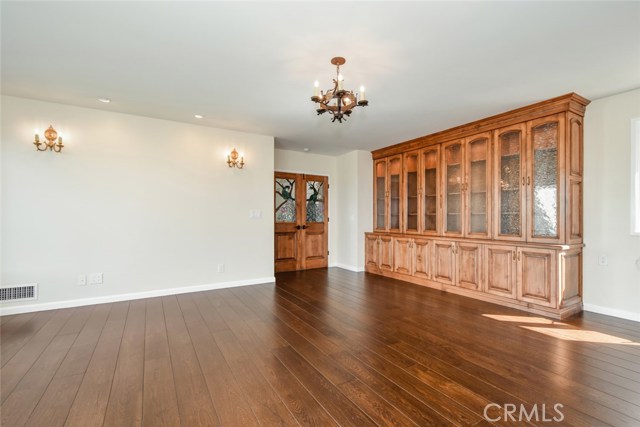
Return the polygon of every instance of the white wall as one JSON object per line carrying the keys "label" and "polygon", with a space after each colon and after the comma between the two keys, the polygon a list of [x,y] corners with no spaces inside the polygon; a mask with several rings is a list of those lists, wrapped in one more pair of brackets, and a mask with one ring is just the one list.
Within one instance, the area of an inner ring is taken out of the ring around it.
{"label": "white wall", "polygon": [[358,222],[357,201],[358,178],[357,169],[357,152],[353,151],[337,157],[338,180],[340,185],[339,192],[339,207],[338,216],[339,220],[338,229],[338,266],[352,270],[358,270],[357,261]]}
{"label": "white wall", "polygon": [[357,153],[358,181],[358,236],[357,245],[358,261],[357,266],[359,270],[364,270],[365,262],[365,250],[364,233],[369,232],[373,230],[373,162],[371,152],[359,151]]}
{"label": "white wall", "polygon": [[[630,234],[630,118],[640,117],[640,88],[632,91],[596,100],[587,107],[585,119],[584,151],[585,155],[584,198],[584,229],[586,247],[584,253],[584,297],[585,309],[628,318],[640,321],[640,237]],[[608,266],[600,266],[597,259],[601,255],[607,255]]]}
{"label": "white wall", "polygon": [[[273,227],[272,216],[273,138],[167,121],[2,96],[2,286],[39,282],[40,304],[87,298],[106,299],[110,296],[202,285],[273,281]],[[36,151],[32,143],[34,127],[42,132],[50,123],[64,134],[66,146],[61,154]],[[225,162],[225,153],[234,147],[245,153],[247,164],[243,170],[229,169]],[[77,275],[104,272],[104,285],[77,286]],[[249,210],[261,210],[262,220],[249,219]],[[17,303],[3,304],[5,313],[12,312]],[[225,272],[217,273],[218,263],[225,263]]]}
{"label": "white wall", "polygon": [[339,246],[338,251],[339,261],[338,266],[359,272],[364,270],[364,233],[372,230],[372,214],[373,192],[372,171],[373,163],[370,151],[353,151],[337,158],[338,177],[340,182],[339,229]]}
{"label": "white wall", "polygon": [[338,245],[338,224],[339,220],[338,209],[339,202],[338,197],[340,186],[337,179],[336,157],[295,151],[275,149],[274,165],[275,171],[321,175],[329,177],[329,225],[329,265],[333,266],[337,263]]}

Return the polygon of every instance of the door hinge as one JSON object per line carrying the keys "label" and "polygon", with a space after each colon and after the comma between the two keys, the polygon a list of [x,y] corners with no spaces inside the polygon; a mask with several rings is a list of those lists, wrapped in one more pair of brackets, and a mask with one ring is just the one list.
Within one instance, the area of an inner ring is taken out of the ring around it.
{"label": "door hinge", "polygon": [[330,251],[327,251],[327,255],[331,254],[330,253]]}
{"label": "door hinge", "polygon": [[330,220],[329,216],[328,218],[327,216],[327,222],[331,221]]}

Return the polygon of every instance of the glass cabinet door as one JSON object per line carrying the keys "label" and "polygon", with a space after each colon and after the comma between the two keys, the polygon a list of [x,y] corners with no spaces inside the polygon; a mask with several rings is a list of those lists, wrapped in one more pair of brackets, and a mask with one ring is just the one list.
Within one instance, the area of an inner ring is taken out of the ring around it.
{"label": "glass cabinet door", "polygon": [[525,184],[524,175],[524,141],[525,129],[523,125],[517,125],[511,128],[503,129],[496,132],[495,144],[497,176],[495,196],[498,199],[494,205],[497,210],[495,229],[495,237],[510,240],[522,240],[524,236],[523,231],[523,221],[524,193],[523,189]]}
{"label": "glass cabinet door", "polygon": [[406,232],[419,232],[419,181],[418,177],[419,167],[419,151],[404,154],[404,191],[405,205],[404,223]]}
{"label": "glass cabinet door", "polygon": [[386,159],[377,160],[375,164],[374,175],[374,187],[375,201],[374,226],[375,230],[380,231],[386,230],[386,200],[387,196],[386,177],[387,174]]}
{"label": "glass cabinet door", "polygon": [[422,170],[423,174],[422,179],[422,217],[423,215],[422,232],[429,234],[436,234],[438,231],[438,217],[439,179],[439,170],[438,168],[440,151],[439,146],[424,149],[422,153]]}
{"label": "glass cabinet door", "polygon": [[489,190],[490,186],[489,171],[490,136],[487,134],[482,135],[469,138],[466,143],[467,165],[466,171],[467,179],[463,186],[463,190],[467,199],[467,203],[468,209],[466,218],[467,222],[466,233],[468,236],[479,237],[488,237],[489,219]]}
{"label": "glass cabinet door", "polygon": [[445,201],[444,212],[444,228],[445,234],[451,234],[458,235],[462,233],[462,214],[463,210],[462,187],[463,181],[462,160],[462,146],[461,142],[451,142],[443,145],[444,153],[443,152],[444,164],[444,187],[445,193],[444,197]]}
{"label": "glass cabinet door", "polygon": [[530,199],[529,214],[531,219],[528,226],[530,240],[549,241],[560,239],[559,208],[559,151],[564,130],[564,122],[562,117],[559,115],[534,121],[529,123],[529,171],[526,184],[530,193]]}
{"label": "glass cabinet door", "polygon": [[402,156],[398,155],[387,159],[388,165],[389,197],[389,231],[401,231],[401,186],[402,164]]}

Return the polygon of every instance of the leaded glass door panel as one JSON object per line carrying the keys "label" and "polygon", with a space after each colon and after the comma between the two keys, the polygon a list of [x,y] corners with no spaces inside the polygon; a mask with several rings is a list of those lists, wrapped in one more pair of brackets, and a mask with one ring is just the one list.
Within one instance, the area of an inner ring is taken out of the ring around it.
{"label": "leaded glass door panel", "polygon": [[559,220],[564,217],[564,197],[563,186],[561,182],[561,169],[564,165],[564,116],[560,114],[528,122],[527,173],[525,184],[528,193],[527,220],[527,240],[533,242],[560,242],[564,232],[564,223]]}
{"label": "leaded glass door panel", "polygon": [[464,200],[462,196],[462,192],[464,180],[463,171],[463,144],[459,141],[456,141],[443,144],[443,175],[444,179],[443,186],[444,235],[460,236],[463,232],[463,224]]}
{"label": "leaded glass door panel", "polygon": [[386,182],[387,174],[387,164],[386,159],[376,160],[374,167],[374,231],[386,231],[387,227],[387,220],[386,222],[387,214],[387,186]]}
{"label": "leaded glass door panel", "polygon": [[526,127],[523,123],[495,131],[495,157],[496,171],[494,184],[495,188],[494,196],[496,199],[493,205],[495,210],[494,221],[494,238],[504,240],[511,240],[524,241],[525,237],[526,175],[526,161],[525,157],[526,147]]}
{"label": "leaded glass door panel", "polygon": [[421,208],[420,203],[420,181],[419,177],[420,167],[420,151],[416,151],[404,154],[404,220],[405,232],[410,233],[415,233],[419,232]]}
{"label": "leaded glass door panel", "polygon": [[422,211],[422,233],[436,235],[439,231],[439,211],[438,207],[440,198],[440,171],[439,167],[440,161],[440,148],[439,145],[422,149],[422,159],[421,164],[422,172],[421,195],[422,201],[421,205]]}
{"label": "leaded glass door panel", "polygon": [[388,158],[387,163],[388,198],[388,216],[389,218],[388,231],[396,232],[400,232],[402,225],[401,221],[402,217],[402,185],[401,181],[402,177],[402,154]]}
{"label": "leaded glass door panel", "polygon": [[465,181],[462,188],[464,196],[466,209],[463,211],[465,215],[465,235],[469,237],[478,238],[488,238],[490,225],[490,208],[491,204],[490,189],[490,179],[491,161],[490,156],[491,134],[487,133],[467,138],[465,145],[465,154],[466,162],[464,171]]}

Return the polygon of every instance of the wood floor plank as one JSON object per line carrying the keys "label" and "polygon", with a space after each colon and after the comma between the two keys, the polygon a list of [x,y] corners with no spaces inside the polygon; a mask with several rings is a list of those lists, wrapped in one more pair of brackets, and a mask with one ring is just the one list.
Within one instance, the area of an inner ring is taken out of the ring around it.
{"label": "wood floor plank", "polygon": [[13,321],[3,326],[0,335],[2,338],[2,346],[0,349],[0,365],[3,366],[10,361],[15,354],[55,315],[55,311],[46,311],[37,313],[28,313],[17,315]]}
{"label": "wood floor plank", "polygon": [[111,309],[111,304],[104,304],[91,307],[91,314],[65,358],[27,422],[27,427],[39,427],[45,425],[49,427],[60,427],[64,425],[83,378],[84,374],[93,354],[95,348]]}
{"label": "wood floor plank", "polygon": [[338,388],[333,385],[290,347],[286,347],[274,351],[274,353],[287,369],[293,373],[305,386],[322,406],[326,409],[339,424],[344,427],[352,427],[375,426],[375,423],[361,410],[340,392]]}
{"label": "wood floor plank", "polygon": [[129,307],[129,302],[119,302],[114,304],[99,339],[95,349],[65,423],[65,427],[93,427],[102,426],[107,406],[121,342]]}
{"label": "wood floor plank", "polygon": [[[228,318],[223,316],[225,322],[231,329],[214,332],[213,338],[230,368],[235,380],[242,390],[259,424],[264,427],[271,426],[295,426],[299,425],[268,382],[260,373],[252,358],[252,354],[244,349],[240,341],[248,342],[251,332],[238,312],[242,312],[243,317],[249,314],[247,310],[236,310],[242,308],[234,304],[229,304]],[[183,309],[193,310],[195,306],[188,296],[183,295],[178,298]]]}
{"label": "wood floor plank", "polygon": [[[232,372],[225,360],[212,335],[213,331],[222,331],[227,330],[223,320],[209,301],[205,294],[199,294],[191,300],[196,302],[191,305],[187,304],[183,312],[186,324],[193,341],[194,346],[209,392],[212,401],[222,426],[244,425],[248,426],[258,426],[259,424]],[[216,323],[221,321],[223,325]]]}
{"label": "wood floor plank", "polygon": [[159,297],[146,300],[145,341],[144,372],[143,419],[142,426],[147,427],[169,427],[180,426],[180,418],[168,343],[162,301]]}
{"label": "wood floor plank", "polygon": [[4,402],[0,408],[0,425],[19,427],[25,424],[33,411],[55,373],[77,336],[77,334],[67,334],[55,337],[51,343],[40,356],[29,371],[28,371],[14,390]]}
{"label": "wood floor plank", "polygon": [[44,326],[20,349],[2,369],[2,375],[0,378],[0,387],[1,401],[4,402],[25,374],[65,324],[68,319],[73,313],[74,309],[69,310],[58,310]]}
{"label": "wood floor plank", "polygon": [[204,377],[179,305],[175,296],[162,297],[172,368],[176,387],[181,423],[182,427],[195,427],[218,426],[219,422]]}
{"label": "wood floor plank", "polygon": [[127,317],[108,402],[103,427],[140,427],[142,423],[142,408],[143,400],[145,337],[146,315],[146,303],[143,299],[130,302],[129,311]]}

